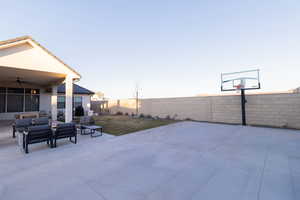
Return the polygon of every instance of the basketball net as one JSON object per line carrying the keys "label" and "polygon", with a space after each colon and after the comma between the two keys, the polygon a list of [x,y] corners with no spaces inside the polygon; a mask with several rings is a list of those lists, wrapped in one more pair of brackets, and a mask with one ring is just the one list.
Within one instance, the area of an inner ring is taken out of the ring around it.
{"label": "basketball net", "polygon": [[243,87],[243,85],[241,84],[239,84],[235,86],[236,90],[236,93],[240,93],[240,92]]}

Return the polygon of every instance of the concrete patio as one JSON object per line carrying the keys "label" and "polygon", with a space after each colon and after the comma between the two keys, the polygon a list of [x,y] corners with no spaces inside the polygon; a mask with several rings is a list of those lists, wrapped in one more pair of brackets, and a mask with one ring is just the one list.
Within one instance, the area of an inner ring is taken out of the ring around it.
{"label": "concrete patio", "polygon": [[300,199],[300,131],[293,130],[265,128],[191,122],[181,122],[170,125],[113,138],[109,136],[94,138],[88,136],[80,137],[77,145],[66,142],[59,142],[58,148],[50,149],[42,145],[30,148],[30,153],[26,155],[16,146],[16,141],[10,138],[10,131],[8,127],[1,127],[0,132],[0,199],[11,200],[27,199],[36,200],[70,199],[117,200],[125,199],[132,200],[146,199],[151,200],[166,200],[170,199],[197,200],[201,199],[210,200],[295,200]]}

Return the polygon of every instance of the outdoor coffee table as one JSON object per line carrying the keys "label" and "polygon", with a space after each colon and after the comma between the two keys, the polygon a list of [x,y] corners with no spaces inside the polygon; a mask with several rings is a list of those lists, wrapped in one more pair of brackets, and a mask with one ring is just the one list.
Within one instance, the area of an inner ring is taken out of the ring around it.
{"label": "outdoor coffee table", "polygon": [[[90,130],[90,133],[91,137],[95,137],[102,136],[102,128],[101,126],[91,125],[81,125],[82,129],[87,130],[85,129]],[[97,130],[99,129],[100,130],[100,134],[97,134],[96,131]]]}

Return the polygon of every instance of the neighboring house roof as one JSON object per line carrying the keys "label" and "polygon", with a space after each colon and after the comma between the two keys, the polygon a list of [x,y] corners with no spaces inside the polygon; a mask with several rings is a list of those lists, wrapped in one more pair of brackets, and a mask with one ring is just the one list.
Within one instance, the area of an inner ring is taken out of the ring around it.
{"label": "neighboring house roof", "polygon": [[76,74],[80,77],[82,76],[76,71],[68,65],[65,63],[59,58],[53,54],[47,49],[40,44],[32,38],[29,36],[21,36],[23,37],[19,37],[12,39],[1,41],[0,42],[0,46],[6,45],[14,43],[23,41],[28,40],[29,40],[41,48],[47,53],[51,56],[53,57]]}
{"label": "neighboring house roof", "polygon": [[[73,84],[73,93],[76,94],[83,94],[92,95],[95,93],[91,91],[76,84]],[[65,84],[61,84],[63,85],[58,86],[57,91],[59,93],[65,93]]]}

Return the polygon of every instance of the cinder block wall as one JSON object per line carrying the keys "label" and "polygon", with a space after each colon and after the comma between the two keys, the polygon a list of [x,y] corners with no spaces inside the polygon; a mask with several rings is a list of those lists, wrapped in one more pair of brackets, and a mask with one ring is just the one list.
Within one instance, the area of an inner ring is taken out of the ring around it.
{"label": "cinder block wall", "polygon": [[273,94],[271,95],[252,95],[247,97],[248,102],[246,105],[247,116],[247,120],[248,124],[259,125],[263,125],[281,127],[300,128],[300,94]]}
{"label": "cinder block wall", "polygon": [[[219,122],[226,123],[241,124],[241,112],[240,95],[233,95],[231,96],[216,96],[194,97],[170,98],[144,99],[139,100],[139,113],[148,114],[155,116],[164,117],[168,116],[180,119],[185,119],[189,118],[194,120],[212,122]],[[246,97],[247,101],[246,108],[246,112],[247,124],[252,125],[261,125],[279,127],[296,128],[300,128],[300,94],[284,93],[278,94],[270,94],[248,95]],[[136,103],[135,99],[124,99],[120,100],[113,100],[109,101],[109,108],[112,113],[121,112],[130,114],[135,113]]]}

